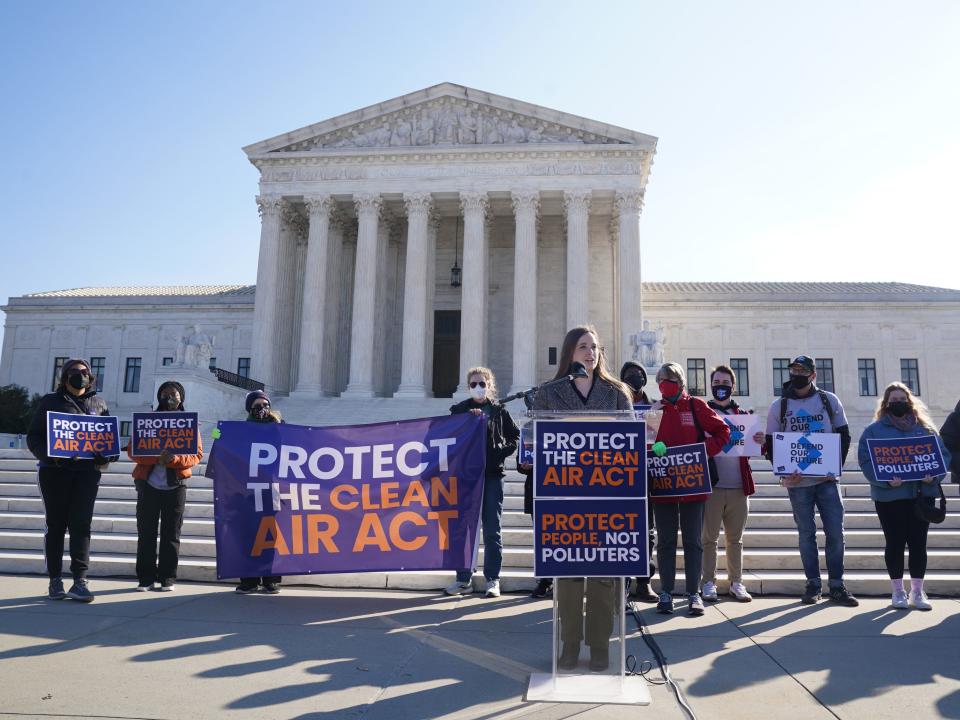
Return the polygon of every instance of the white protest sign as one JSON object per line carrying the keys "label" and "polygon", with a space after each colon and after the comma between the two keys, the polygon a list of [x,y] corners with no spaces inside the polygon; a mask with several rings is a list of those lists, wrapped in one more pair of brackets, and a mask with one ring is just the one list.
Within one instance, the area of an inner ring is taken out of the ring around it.
{"label": "white protest sign", "polygon": [[730,428],[731,432],[730,439],[721,451],[721,455],[733,457],[761,457],[761,443],[757,443],[754,438],[755,434],[762,430],[761,421],[766,419],[754,414],[722,415],[724,420]]}
{"label": "white protest sign", "polygon": [[839,477],[842,471],[840,455],[840,436],[835,433],[774,433],[773,438],[773,470],[776,475],[790,475],[797,470],[804,475],[821,477],[829,475]]}

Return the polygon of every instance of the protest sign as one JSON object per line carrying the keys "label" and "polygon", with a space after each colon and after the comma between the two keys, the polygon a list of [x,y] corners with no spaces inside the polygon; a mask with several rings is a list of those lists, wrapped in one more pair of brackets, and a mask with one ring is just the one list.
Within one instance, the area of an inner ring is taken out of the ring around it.
{"label": "protest sign", "polygon": [[651,453],[647,460],[649,491],[650,497],[678,497],[690,495],[708,494],[712,492],[707,451],[703,442],[666,448],[666,452],[662,457]]}
{"label": "protest sign", "polygon": [[218,578],[253,576],[405,570],[455,570],[471,567],[474,557],[483,488],[486,453],[486,418],[467,413],[448,416],[368,425],[317,428],[273,423],[221,422],[206,474],[214,478],[214,504]]}
{"label": "protest sign", "polygon": [[532,424],[527,424],[520,429],[520,434],[518,462],[525,465],[533,465],[534,461],[533,452]]}
{"label": "protest sign", "polygon": [[165,450],[171,455],[195,455],[198,451],[198,412],[174,412],[137,412],[132,414],[131,437],[131,456],[136,457],[159,457]]}
{"label": "protest sign", "polygon": [[774,433],[773,438],[773,467],[775,475],[790,475],[797,471],[806,476],[823,476],[832,475],[838,478],[842,472],[840,453],[840,436],[835,433]]}
{"label": "protest sign", "polygon": [[755,434],[762,429],[760,416],[752,414],[739,414],[737,415],[721,415],[725,422],[730,427],[731,433],[730,438],[721,451],[721,455],[736,457],[761,457],[761,444],[754,440]]}
{"label": "protest sign", "polygon": [[904,481],[916,481],[945,474],[947,470],[937,439],[933,434],[908,438],[867,439],[867,444],[876,479],[880,481],[890,481],[896,477]]}
{"label": "protest sign", "polygon": [[647,555],[648,539],[646,499],[634,498],[617,500],[576,498],[552,499],[539,498],[535,502],[535,561],[534,574],[538,577],[624,577],[645,575],[649,572]]}
{"label": "protest sign", "polygon": [[652,404],[636,403],[632,405],[637,420],[644,420],[645,415],[652,409]]}
{"label": "protest sign", "polygon": [[113,416],[97,416],[47,411],[47,455],[52,458],[69,458],[92,459],[95,455],[115,456],[120,454],[118,418]]}
{"label": "protest sign", "polygon": [[646,493],[645,462],[646,448],[644,422],[634,422],[553,420],[538,420],[535,424],[535,447],[534,497],[644,497]]}

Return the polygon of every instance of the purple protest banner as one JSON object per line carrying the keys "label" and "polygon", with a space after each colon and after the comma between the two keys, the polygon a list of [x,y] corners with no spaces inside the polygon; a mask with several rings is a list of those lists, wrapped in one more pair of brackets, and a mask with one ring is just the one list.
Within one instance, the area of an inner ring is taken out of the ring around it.
{"label": "purple protest banner", "polygon": [[222,421],[206,473],[213,477],[218,578],[319,573],[341,573],[402,570],[454,570],[472,567],[478,528],[486,457],[486,420],[470,413],[381,424],[318,428],[285,424]]}

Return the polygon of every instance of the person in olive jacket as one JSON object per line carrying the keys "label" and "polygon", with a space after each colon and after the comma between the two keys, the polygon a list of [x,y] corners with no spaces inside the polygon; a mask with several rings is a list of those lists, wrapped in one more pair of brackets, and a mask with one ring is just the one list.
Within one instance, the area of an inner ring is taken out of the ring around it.
{"label": "person in olive jacket", "polygon": [[[69,598],[86,603],[92,602],[94,597],[87,585],[92,517],[102,471],[118,457],[98,455],[91,459],[68,458],[52,458],[47,455],[47,411],[103,416],[109,412],[105,402],[96,392],[96,378],[85,360],[71,359],[64,363],[56,389],[41,399],[34,413],[27,436],[28,448],[38,461],[38,480],[44,507],[46,530],[44,542],[45,559],[49,578],[48,597],[54,600]],[[72,583],[70,591],[64,591],[62,568],[65,534],[69,528]]]}
{"label": "person in olive jacket", "polygon": [[[132,473],[137,491],[137,522],[138,538],[136,568],[138,580],[137,591],[150,591],[158,582],[160,591],[168,592],[174,590],[178,564],[180,539],[186,500],[186,481],[192,474],[192,469],[203,457],[202,441],[198,433],[198,454],[171,454],[165,450],[160,456],[135,457],[132,452],[132,442],[127,449],[127,455],[137,463]],[[168,381],[161,384],[157,392],[157,412],[184,410],[185,390],[179,382]],[[159,531],[159,563],[157,545],[158,527]]]}

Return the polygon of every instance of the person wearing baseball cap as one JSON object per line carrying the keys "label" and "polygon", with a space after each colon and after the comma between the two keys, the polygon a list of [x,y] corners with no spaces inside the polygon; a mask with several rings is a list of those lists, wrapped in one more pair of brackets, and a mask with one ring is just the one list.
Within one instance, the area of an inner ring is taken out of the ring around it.
{"label": "person wearing baseball cap", "polygon": [[[860,603],[844,586],[844,511],[836,477],[804,475],[798,470],[780,480],[787,489],[799,535],[799,549],[806,579],[806,587],[801,599],[804,604],[814,604],[821,599],[822,587],[816,534],[815,513],[819,512],[826,540],[825,553],[828,573],[829,601],[854,608]],[[848,423],[842,404],[837,396],[816,386],[816,365],[814,359],[806,355],[798,355],[788,366],[790,380],[783,385],[781,398],[770,406],[767,419],[765,448],[767,459],[772,461],[772,435],[779,432],[802,433],[839,433],[842,463],[846,461],[851,441]]]}

